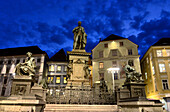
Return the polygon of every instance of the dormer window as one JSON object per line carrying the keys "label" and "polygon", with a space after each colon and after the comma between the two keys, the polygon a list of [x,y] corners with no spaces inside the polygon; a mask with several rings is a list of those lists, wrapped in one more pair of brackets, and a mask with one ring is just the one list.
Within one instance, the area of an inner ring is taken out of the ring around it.
{"label": "dormer window", "polygon": [[106,43],[105,45],[104,43],[104,48],[108,48],[108,43]]}
{"label": "dormer window", "polygon": [[119,42],[121,48],[122,45],[123,47],[123,42]]}

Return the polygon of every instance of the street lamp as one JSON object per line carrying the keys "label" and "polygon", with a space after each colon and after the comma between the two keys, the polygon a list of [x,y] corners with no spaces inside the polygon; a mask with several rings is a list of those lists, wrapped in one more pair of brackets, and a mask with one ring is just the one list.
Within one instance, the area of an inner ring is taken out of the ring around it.
{"label": "street lamp", "polygon": [[121,69],[119,68],[108,68],[107,71],[108,69],[108,73],[112,73],[112,77],[113,85],[113,93],[114,91],[114,73],[119,73],[117,72]]}

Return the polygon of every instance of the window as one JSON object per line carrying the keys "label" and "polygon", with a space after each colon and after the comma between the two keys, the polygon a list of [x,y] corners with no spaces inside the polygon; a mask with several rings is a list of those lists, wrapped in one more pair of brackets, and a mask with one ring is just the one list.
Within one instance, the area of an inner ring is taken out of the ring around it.
{"label": "window", "polygon": [[48,77],[47,82],[50,83],[51,79],[50,81],[50,77]]}
{"label": "window", "polygon": [[60,83],[60,77],[56,77],[56,83]]}
{"label": "window", "polygon": [[0,61],[0,64],[3,64],[3,61]]}
{"label": "window", "polygon": [[104,48],[108,48],[108,43],[106,43],[105,45],[104,43]]}
{"label": "window", "polygon": [[154,77],[155,89],[155,91],[158,91],[157,87],[156,78]]}
{"label": "window", "polygon": [[37,62],[38,64],[41,60],[39,57],[37,60]]}
{"label": "window", "polygon": [[100,73],[99,75],[100,75],[99,79],[100,78],[99,80],[103,80],[104,78],[104,73]]}
{"label": "window", "polygon": [[145,72],[145,78],[147,81],[147,72]]}
{"label": "window", "polygon": [[154,66],[152,64],[152,70],[154,76],[155,73]]}
{"label": "window", "polygon": [[8,78],[6,77],[4,77],[4,84],[8,84],[7,83]]}
{"label": "window", "polygon": [[146,59],[147,65],[149,63],[148,56]]}
{"label": "window", "polygon": [[111,53],[112,51],[112,56],[117,56],[117,50],[112,50]]}
{"label": "window", "polygon": [[18,59],[16,63],[17,64],[21,61]]}
{"label": "window", "polygon": [[104,68],[104,63],[102,62],[99,63],[99,68]]}
{"label": "window", "polygon": [[61,72],[61,66],[59,64],[57,67],[57,72]]}
{"label": "window", "polygon": [[8,64],[11,64],[11,60],[8,60]]}
{"label": "window", "polygon": [[128,49],[128,55],[132,55],[132,49]]}
{"label": "window", "polygon": [[152,53],[150,53],[150,58],[152,61]]}
{"label": "window", "polygon": [[54,72],[54,65],[49,65],[49,71]]}
{"label": "window", "polygon": [[67,66],[64,66],[64,70],[66,73],[67,69]]}
{"label": "window", "polygon": [[163,56],[162,51],[163,50],[156,50],[157,56],[158,57],[162,57]]}
{"label": "window", "polygon": [[118,73],[114,73],[114,80],[118,80]]}
{"label": "window", "polygon": [[122,45],[123,47],[123,42],[119,42],[121,48]]}
{"label": "window", "polygon": [[64,76],[64,80],[63,83],[66,84],[67,83],[66,76]]}
{"label": "window", "polygon": [[160,62],[159,67],[160,72],[166,72],[165,68],[165,64],[161,63]]}
{"label": "window", "polygon": [[103,58],[103,51],[100,51],[99,54],[99,58]]}
{"label": "window", "polygon": [[128,63],[128,65],[133,66],[134,66],[134,64],[133,60],[129,60]]}
{"label": "window", "polygon": [[117,67],[117,61],[112,61],[112,65],[113,67]]}
{"label": "window", "polygon": [[166,80],[162,80],[163,89],[165,90],[169,89],[168,85],[168,81]]}
{"label": "window", "polygon": [[170,49],[168,49],[166,50],[167,56],[170,56]]}

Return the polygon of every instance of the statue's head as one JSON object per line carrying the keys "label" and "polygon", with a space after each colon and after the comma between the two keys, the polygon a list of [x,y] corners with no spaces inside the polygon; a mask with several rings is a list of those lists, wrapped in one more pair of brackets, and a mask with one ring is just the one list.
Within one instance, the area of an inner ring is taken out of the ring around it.
{"label": "statue's head", "polygon": [[32,53],[31,52],[27,52],[26,56],[27,55],[29,57],[33,56],[32,55]]}
{"label": "statue's head", "polygon": [[81,26],[81,21],[79,21],[78,24],[78,26]]}

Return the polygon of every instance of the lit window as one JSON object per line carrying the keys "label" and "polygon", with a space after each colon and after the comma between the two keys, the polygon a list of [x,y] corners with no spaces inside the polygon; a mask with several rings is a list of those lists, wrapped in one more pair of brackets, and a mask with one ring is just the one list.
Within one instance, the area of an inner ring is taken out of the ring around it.
{"label": "lit window", "polygon": [[114,80],[118,80],[118,73],[114,73]]}
{"label": "lit window", "polygon": [[166,49],[167,56],[170,56],[170,49],[168,49],[167,51]]}
{"label": "lit window", "polygon": [[60,77],[56,77],[56,83],[60,83]]}
{"label": "lit window", "polygon": [[134,66],[134,64],[133,60],[129,60],[128,63],[128,65],[133,66]]}
{"label": "lit window", "polygon": [[100,51],[99,54],[99,58],[103,58],[103,51]]}
{"label": "lit window", "polygon": [[152,53],[150,53],[150,58],[152,61]]}
{"label": "lit window", "polygon": [[104,68],[104,63],[102,62],[99,63],[99,68]]}
{"label": "lit window", "polygon": [[128,55],[132,55],[132,49],[128,49]]}
{"label": "lit window", "polygon": [[49,71],[54,71],[54,65],[50,65],[49,67]]}
{"label": "lit window", "polygon": [[162,80],[163,89],[165,90],[169,89],[168,85],[168,81],[166,80]]}
{"label": "lit window", "polygon": [[147,65],[149,63],[148,56],[146,59]]}
{"label": "lit window", "polygon": [[156,50],[157,56],[158,57],[162,57],[163,56],[162,51],[163,50]]}
{"label": "lit window", "polygon": [[51,77],[51,82],[53,82],[53,77]]}
{"label": "lit window", "polygon": [[147,72],[145,72],[145,78],[147,81]]}
{"label": "lit window", "polygon": [[160,72],[166,72],[165,65],[166,64],[161,63],[160,62],[159,67]]}
{"label": "lit window", "polygon": [[155,73],[154,66],[152,66],[152,70],[154,76]]}
{"label": "lit window", "polygon": [[117,56],[117,50],[112,50],[111,53],[112,51],[112,56]]}
{"label": "lit window", "polygon": [[100,75],[99,79],[100,78],[99,80],[103,80],[104,78],[104,73],[100,73],[99,75]]}
{"label": "lit window", "polygon": [[67,66],[65,66],[64,69],[65,73],[67,70]]}
{"label": "lit window", "polygon": [[123,47],[123,42],[119,42],[121,48],[122,45]]}
{"label": "lit window", "polygon": [[64,77],[64,84],[68,83],[67,82],[66,77]]}
{"label": "lit window", "polygon": [[50,81],[50,77],[49,76],[47,80],[48,82],[49,84],[51,80]]}
{"label": "lit window", "polygon": [[112,61],[112,65],[113,67],[117,67],[117,61]]}
{"label": "lit window", "polygon": [[155,89],[155,91],[158,91],[157,87],[156,78],[154,77]]}
{"label": "lit window", "polygon": [[104,44],[104,48],[108,48],[108,44],[106,44],[108,43]]}
{"label": "lit window", "polygon": [[60,72],[61,70],[61,66],[57,66],[57,71]]}

